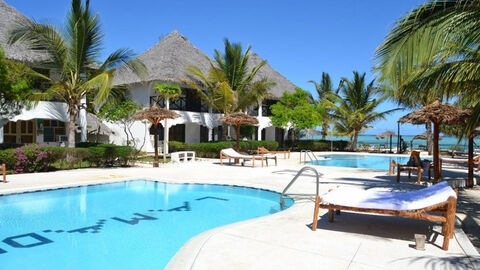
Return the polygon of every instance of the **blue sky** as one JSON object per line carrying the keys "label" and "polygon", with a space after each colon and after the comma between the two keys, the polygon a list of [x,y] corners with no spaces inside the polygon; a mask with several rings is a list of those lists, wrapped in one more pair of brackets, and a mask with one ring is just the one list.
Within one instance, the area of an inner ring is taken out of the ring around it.
{"label": "blue sky", "polygon": [[[121,47],[129,47],[140,53],[151,47],[162,37],[176,29],[209,56],[215,48],[222,48],[224,38],[251,45],[253,50],[268,61],[273,67],[297,85],[309,91],[314,91],[313,85],[309,84],[308,80],[319,80],[322,72],[328,72],[336,85],[341,77],[351,77],[353,69],[367,73],[368,78],[373,79],[374,75],[371,70],[375,48],[380,44],[396,20],[424,1],[416,0],[370,0],[366,1],[352,0],[325,1],[249,0],[238,1],[182,0],[118,0],[114,1],[98,0],[91,0],[91,5],[94,11],[99,14],[105,35],[104,46],[105,54]],[[42,1],[20,0],[5,0],[21,12],[38,21],[61,25],[69,8],[70,0],[46,0]],[[388,129],[397,130],[396,120],[408,111],[391,114],[387,120],[377,122],[366,134],[376,134]],[[423,127],[403,125],[401,133],[405,135],[423,133]],[[385,103],[379,109],[384,110],[397,106],[391,103]]]}

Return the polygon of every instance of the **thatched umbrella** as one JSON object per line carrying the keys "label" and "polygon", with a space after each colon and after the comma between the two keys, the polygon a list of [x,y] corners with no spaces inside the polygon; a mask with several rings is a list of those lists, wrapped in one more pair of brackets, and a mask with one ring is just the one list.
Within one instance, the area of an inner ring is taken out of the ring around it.
{"label": "thatched umbrella", "polygon": [[395,132],[393,131],[388,130],[381,133],[376,136],[376,139],[380,139],[389,138],[390,146],[390,152],[392,152],[392,137],[397,136]]}
{"label": "thatched umbrella", "polygon": [[[433,139],[434,147],[433,152],[434,174],[434,180],[439,181],[441,174],[440,170],[439,151],[439,147],[438,143],[440,130],[439,129],[440,124],[465,124],[471,116],[471,110],[461,109],[449,104],[444,104],[437,100],[433,103],[406,115],[399,119],[399,123],[423,124],[429,121],[433,123],[434,130],[433,131]],[[472,157],[473,159],[473,152]]]}
{"label": "thatched umbrella", "polygon": [[260,122],[254,117],[249,115],[242,112],[237,112],[219,118],[217,121],[220,122],[227,124],[231,124],[236,126],[236,147],[239,152],[240,129],[241,124],[256,125]]}
{"label": "thatched umbrella", "polygon": [[[426,132],[419,134],[414,136],[410,142],[411,148],[412,150],[413,148],[413,141],[416,140],[427,140],[428,138],[428,136]],[[441,140],[444,138],[440,137],[439,136],[439,140]]]}
{"label": "thatched umbrella", "polygon": [[174,119],[180,117],[180,115],[173,111],[158,107],[156,103],[151,107],[136,113],[132,116],[132,119],[137,120],[142,120],[146,119],[152,123],[154,130],[154,140],[155,156],[153,164],[153,167],[158,167],[158,125],[162,120],[167,119]]}

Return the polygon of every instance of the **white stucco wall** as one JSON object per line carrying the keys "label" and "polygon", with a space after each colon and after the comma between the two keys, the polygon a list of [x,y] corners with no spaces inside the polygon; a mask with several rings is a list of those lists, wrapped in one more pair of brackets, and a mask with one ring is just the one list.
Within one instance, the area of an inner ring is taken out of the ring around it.
{"label": "white stucco wall", "polygon": [[129,93],[128,95],[130,99],[134,101],[138,104],[145,108],[150,106],[150,96],[155,96],[155,95],[152,89],[152,85],[151,83],[148,83],[144,84],[136,84],[129,89]]}

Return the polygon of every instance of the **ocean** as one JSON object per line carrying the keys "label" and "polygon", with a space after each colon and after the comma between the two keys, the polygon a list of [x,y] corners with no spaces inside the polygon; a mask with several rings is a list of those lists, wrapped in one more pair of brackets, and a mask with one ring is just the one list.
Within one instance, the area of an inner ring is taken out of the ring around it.
{"label": "ocean", "polygon": [[[462,140],[459,144],[458,139],[459,138],[447,136],[440,136],[439,146],[440,150],[449,150],[456,146],[457,151],[467,151],[468,144],[468,140]],[[358,140],[358,145],[359,147],[365,144],[369,144],[371,146],[382,146],[389,147],[389,138],[381,139],[376,139],[376,135],[359,135]],[[417,149],[423,146],[426,147],[426,140],[417,139],[413,141],[413,148]],[[402,135],[402,139],[406,142],[409,149],[411,146],[411,142],[414,136],[410,135]],[[344,140],[349,141],[349,138],[345,136],[327,136],[327,140]],[[392,148],[396,150],[397,144],[397,137],[392,137]],[[308,138],[302,138],[305,139],[321,139],[321,135],[315,135],[313,136],[308,136]],[[475,149],[480,148],[480,139],[475,139]]]}

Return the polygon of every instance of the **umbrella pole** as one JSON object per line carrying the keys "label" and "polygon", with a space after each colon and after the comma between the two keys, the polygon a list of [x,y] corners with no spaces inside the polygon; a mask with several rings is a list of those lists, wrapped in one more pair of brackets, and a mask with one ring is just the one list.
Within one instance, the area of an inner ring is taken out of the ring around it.
{"label": "umbrella pole", "polygon": [[473,154],[474,150],[474,136],[472,135],[470,135],[468,141],[468,175],[467,186],[468,188],[472,188],[473,186],[473,182],[474,174],[473,176],[474,170]]}
{"label": "umbrella pole", "polygon": [[158,158],[158,123],[157,123],[155,124],[154,125],[154,158],[153,167],[159,167]]}
{"label": "umbrella pole", "polygon": [[439,159],[439,143],[438,145],[439,139],[439,123],[435,122],[433,122],[434,131],[433,138],[433,144],[434,142],[433,149],[434,147],[433,151],[434,171],[434,178],[435,182],[436,182],[440,181],[441,175]]}
{"label": "umbrella pole", "polygon": [[236,126],[236,147],[238,149],[236,149],[238,153],[240,150],[239,146],[240,134],[240,126],[238,123]]}
{"label": "umbrella pole", "polygon": [[166,163],[166,158],[167,150],[166,152],[168,145],[167,138],[168,134],[167,123],[167,119],[165,119],[164,122],[164,130],[163,147],[163,162]]}

